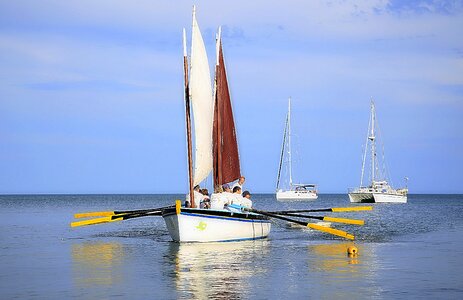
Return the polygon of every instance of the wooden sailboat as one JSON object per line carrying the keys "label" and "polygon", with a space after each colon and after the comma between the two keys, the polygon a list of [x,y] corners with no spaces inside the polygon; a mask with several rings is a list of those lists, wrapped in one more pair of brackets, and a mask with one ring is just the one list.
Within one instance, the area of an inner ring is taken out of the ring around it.
{"label": "wooden sailboat", "polygon": [[[279,167],[277,181],[276,192],[276,196],[277,200],[316,200],[318,197],[316,188],[316,184],[307,184],[293,183],[292,176],[291,139],[291,98],[289,98],[288,103],[288,110],[284,134],[281,154]],[[287,155],[287,161],[289,172],[289,188],[285,189],[280,186],[281,173],[284,160],[285,154]]]}
{"label": "wooden sailboat", "polygon": [[[214,188],[236,180],[241,176],[236,133],[221,42],[220,27],[216,45],[217,59],[215,74],[214,94],[212,93],[210,73],[206,52],[193,7],[192,43],[191,50],[191,67],[189,68],[186,46],[186,34],[183,30],[184,67],[187,151],[188,155],[189,200],[191,207],[182,207],[180,200],[176,200],[175,206],[170,206],[146,209],[130,210],[100,211],[74,214],[75,219],[83,219],[70,223],[71,227],[76,227],[114,222],[143,217],[162,216],[173,240],[177,242],[210,242],[250,240],[266,238],[271,230],[271,219],[277,219],[304,226],[315,230],[353,240],[355,236],[344,231],[311,223],[307,220],[316,220],[357,225],[363,225],[365,221],[342,218],[335,218],[327,216],[298,214],[304,212],[343,212],[371,210],[371,207],[313,209],[315,210],[295,210],[271,212],[253,209],[246,203],[240,202],[240,196],[235,194],[237,202],[229,201],[226,208],[219,201],[215,202],[217,209],[200,209],[198,203],[201,199],[195,199],[194,186],[200,183],[213,172]],[[227,194],[216,193],[211,196],[211,203],[217,195],[216,201],[228,198]],[[194,111],[193,126],[191,120],[190,111]],[[194,148],[192,140],[192,127],[194,127]],[[193,167],[193,153],[195,158]],[[97,217],[92,219],[85,218]]]}
{"label": "wooden sailboat", "polygon": [[[212,93],[208,61],[202,37],[196,19],[194,7],[193,18],[190,74],[188,74],[188,60],[186,50],[186,44],[185,31],[183,37],[184,55],[186,120],[187,128],[190,201],[192,208],[182,208],[178,199],[175,207],[163,210],[162,215],[173,240],[179,242],[205,242],[243,240],[264,238],[268,236],[271,226],[269,218],[263,215],[247,212],[205,209],[194,208],[198,206],[194,198],[193,186],[204,180],[213,169],[214,187],[234,181],[240,177],[240,168],[236,134],[221,43],[220,28],[217,40],[217,56],[214,98]],[[193,173],[190,107],[190,100],[194,116],[195,142],[195,164]]]}
{"label": "wooden sailboat", "polygon": [[[399,189],[395,189],[390,185],[385,177],[385,174],[380,174],[378,166],[376,140],[376,132],[377,130],[375,106],[373,101],[371,101],[371,110],[367,141],[363,158],[360,185],[360,187],[353,189],[349,189],[348,194],[351,202],[356,203],[364,202],[365,203],[406,203],[408,190],[407,188]],[[365,172],[365,167],[368,148],[371,150],[371,183],[367,186],[363,186],[363,179]]]}

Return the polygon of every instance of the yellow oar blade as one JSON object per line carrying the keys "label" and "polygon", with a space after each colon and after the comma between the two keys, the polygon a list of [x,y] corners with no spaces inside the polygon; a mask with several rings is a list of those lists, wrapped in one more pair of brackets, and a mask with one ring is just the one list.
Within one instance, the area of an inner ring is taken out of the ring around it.
{"label": "yellow oar blade", "polygon": [[74,222],[71,223],[71,227],[85,226],[111,222],[120,221],[124,219],[122,217],[114,219],[111,218],[111,216],[107,216],[109,217],[105,217],[94,219],[86,220]]}
{"label": "yellow oar blade", "polygon": [[79,218],[96,217],[101,217],[112,216],[116,214],[112,211],[103,211],[101,212],[94,212],[82,213],[78,213],[74,215],[75,218]]}
{"label": "yellow oar blade", "polygon": [[306,225],[309,227],[309,228],[321,231],[327,233],[342,237],[347,239],[354,240],[355,237],[353,235],[341,230],[330,228],[310,223]]}
{"label": "yellow oar blade", "polygon": [[364,220],[351,219],[341,218],[328,217],[324,217],[323,220],[324,221],[332,222],[349,224],[358,225],[364,225]]}
{"label": "yellow oar blade", "polygon": [[368,211],[373,209],[373,207],[371,206],[356,206],[356,207],[332,208],[332,212],[344,212],[361,211]]}

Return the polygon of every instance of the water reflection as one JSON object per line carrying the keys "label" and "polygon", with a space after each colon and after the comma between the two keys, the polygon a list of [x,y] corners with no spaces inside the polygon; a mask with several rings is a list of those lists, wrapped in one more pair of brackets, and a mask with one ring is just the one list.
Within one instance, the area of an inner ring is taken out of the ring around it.
{"label": "water reflection", "polygon": [[254,275],[267,272],[266,264],[262,264],[262,260],[269,252],[267,240],[259,240],[257,241],[234,242],[218,243],[172,243],[170,249],[175,261],[175,282],[179,298],[186,299],[235,299],[245,297],[250,288],[250,284],[249,279]]}
{"label": "water reflection", "polygon": [[[326,289],[320,289],[322,298],[336,298],[340,297],[347,298],[355,298],[369,296],[376,296],[380,294],[380,288],[375,284],[376,278],[376,273],[378,266],[378,262],[375,253],[374,248],[367,244],[354,244],[350,242],[346,243],[320,244],[308,245],[308,252],[310,259],[308,263],[309,272],[313,272],[315,276],[311,277],[319,281]],[[355,246],[358,250],[358,255],[348,255],[347,250],[349,246]]]}
{"label": "water reflection", "polygon": [[[313,271],[333,272],[341,275],[347,272],[349,277],[353,274],[358,274],[361,270],[357,267],[352,267],[350,266],[358,264],[362,257],[358,255],[347,255],[347,249],[355,244],[351,243],[340,243],[338,244],[326,244],[310,245],[308,248],[309,251],[317,256],[317,258],[314,262]],[[368,257],[368,253],[363,254],[364,250],[363,245],[355,245],[361,254]]]}
{"label": "water reflection", "polygon": [[122,281],[120,269],[124,254],[122,245],[115,242],[109,243],[91,243],[73,244],[71,251],[73,266],[73,275],[74,281],[78,286],[85,287],[111,285]]}

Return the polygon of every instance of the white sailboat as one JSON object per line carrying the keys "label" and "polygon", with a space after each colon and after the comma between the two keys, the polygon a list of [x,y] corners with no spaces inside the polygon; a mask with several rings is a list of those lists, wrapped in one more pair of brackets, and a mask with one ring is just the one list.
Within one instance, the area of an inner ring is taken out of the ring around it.
{"label": "white sailboat", "polygon": [[[377,139],[376,135],[377,127],[376,115],[374,102],[372,100],[371,105],[371,112],[368,131],[367,139],[363,158],[361,176],[360,187],[352,189],[349,189],[348,194],[351,203],[359,203],[407,203],[408,188],[395,189],[389,184],[385,177],[385,172],[380,173],[378,166],[376,141]],[[371,183],[367,186],[363,186],[363,180],[368,149],[370,150],[371,162]]]}
{"label": "white sailboat", "polygon": [[[187,131],[190,199],[191,207],[196,207],[193,190],[193,186],[203,181],[214,169],[214,187],[233,181],[241,177],[235,129],[222,50],[220,28],[217,40],[217,58],[214,97],[212,91],[208,60],[202,37],[195,17],[195,8],[193,8],[193,18],[190,74],[188,78],[188,60],[186,50],[186,43],[185,30],[183,36],[185,84],[185,98]],[[263,215],[246,212],[181,207],[180,200],[176,200],[176,208],[163,209],[162,215],[173,240],[179,242],[207,242],[258,239],[267,237],[270,231],[271,225],[269,218]],[[190,108],[190,100],[194,116],[195,142],[195,165],[193,173]]]}
{"label": "white sailboat", "polygon": [[[288,103],[288,111],[286,120],[286,124],[284,134],[281,154],[280,159],[280,163],[278,173],[276,191],[276,196],[277,200],[316,200],[318,197],[316,188],[316,184],[307,184],[293,183],[292,174],[291,139],[291,98],[289,98]],[[280,187],[280,180],[284,157],[286,152],[288,158],[287,162],[289,177],[289,189],[284,189]]]}

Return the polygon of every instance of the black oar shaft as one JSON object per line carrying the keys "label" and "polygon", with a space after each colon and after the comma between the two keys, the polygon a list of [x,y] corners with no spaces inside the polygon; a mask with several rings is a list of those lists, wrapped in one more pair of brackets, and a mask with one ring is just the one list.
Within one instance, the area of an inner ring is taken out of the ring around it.
{"label": "black oar shaft", "polygon": [[294,210],[278,211],[274,211],[270,213],[283,214],[293,213],[310,212],[350,212],[369,211],[373,209],[373,207],[371,206],[352,206],[350,207],[338,207],[330,208],[312,209]]}
{"label": "black oar shaft", "polygon": [[305,226],[307,226],[307,222],[304,222],[288,218],[282,216],[276,215],[272,213],[267,212],[253,209],[249,209],[249,211],[251,211],[260,214],[275,218],[283,220],[290,222],[296,223]]}
{"label": "black oar shaft", "polygon": [[284,215],[295,217],[304,218],[316,219],[320,220],[324,220],[324,217],[322,216],[317,216],[305,215],[292,213],[288,213]]}
{"label": "black oar shaft", "polygon": [[160,210],[158,211],[150,211],[139,213],[125,214],[112,216],[111,219],[123,218],[121,219],[124,220],[141,217],[154,216],[158,216],[162,214],[162,211]]}
{"label": "black oar shaft", "polygon": [[317,219],[323,221],[339,223],[342,223],[356,225],[364,225],[364,220],[352,219],[342,218],[338,218],[326,216],[315,216],[299,214],[294,214],[290,213],[292,214],[284,214],[287,216],[302,218]]}
{"label": "black oar shaft", "polygon": [[355,237],[351,234],[348,233],[344,231],[315,224],[303,222],[288,218],[282,216],[267,212],[253,209],[245,209],[245,210],[257,213],[271,217],[283,220],[301,225],[306,226],[312,229],[313,229],[327,233],[345,238],[347,239],[354,240]]}
{"label": "black oar shaft", "polygon": [[286,214],[298,213],[307,212],[332,212],[332,209],[330,208],[326,209],[319,209],[301,210],[296,210],[278,211],[272,211],[269,213],[280,214],[280,215],[283,214],[283,215]]}
{"label": "black oar shaft", "polygon": [[175,206],[167,206],[165,207],[156,208],[150,209],[134,210],[124,211],[114,211],[114,214],[133,214],[144,213],[156,211],[161,211],[161,210],[173,207]]}

